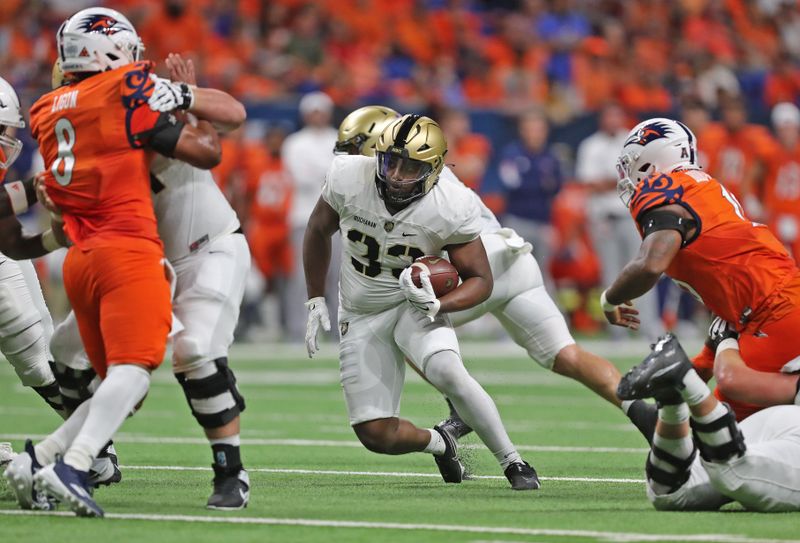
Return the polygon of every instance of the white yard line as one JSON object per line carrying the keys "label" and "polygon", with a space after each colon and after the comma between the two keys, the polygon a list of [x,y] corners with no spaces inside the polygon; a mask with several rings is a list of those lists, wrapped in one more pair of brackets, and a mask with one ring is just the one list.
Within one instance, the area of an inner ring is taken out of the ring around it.
{"label": "white yard line", "polygon": [[[282,446],[362,448],[362,444],[356,441],[344,440],[273,439],[243,438],[240,443],[244,446]],[[532,445],[518,445],[516,450],[534,452],[583,453],[620,453],[645,454],[649,449],[641,448],[608,447],[556,446]],[[114,437],[115,442],[124,443],[147,444],[208,445],[207,439],[196,437],[154,436],[121,433]],[[28,438],[36,440],[42,439],[47,436],[43,434],[4,434],[0,434],[0,440],[23,440]],[[472,444],[466,444],[461,447],[467,449],[482,449],[484,445]]]}
{"label": "white yard line", "polygon": [[[419,531],[483,534],[509,534],[523,536],[536,536],[577,537],[603,541],[624,542],[628,543],[640,541],[647,542],[663,541],[725,543],[800,543],[800,540],[751,538],[743,535],[713,534],[649,534],[630,532],[619,532],[583,530],[542,529],[528,528],[433,524],[422,524],[291,518],[210,516],[106,513],[105,519],[118,520],[134,520],[156,522],[169,522],[254,525],[295,526],[332,528]],[[71,517],[75,515],[68,512],[43,512],[12,510],[0,510],[2,516],[48,516]]]}
{"label": "white yard line", "polygon": [[[439,474],[434,473],[410,472],[386,472],[364,471],[324,470],[291,469],[277,468],[255,468],[247,467],[247,471],[253,473],[271,473],[308,475],[363,476],[413,478],[440,478]],[[597,483],[644,484],[646,480],[640,479],[615,478],[570,477],[540,477],[545,481],[582,482]],[[163,471],[199,471],[210,472],[212,468],[197,466],[141,465],[125,465],[119,467],[124,470]],[[472,479],[506,480],[505,476],[471,476]]]}

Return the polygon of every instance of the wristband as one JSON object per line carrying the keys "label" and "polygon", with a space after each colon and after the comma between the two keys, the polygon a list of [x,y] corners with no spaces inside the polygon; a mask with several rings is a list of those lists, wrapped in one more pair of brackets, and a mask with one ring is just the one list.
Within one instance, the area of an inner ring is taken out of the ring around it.
{"label": "wristband", "polygon": [[609,303],[606,296],[607,289],[602,292],[600,299],[600,304],[604,312],[613,312],[620,306],[613,304]]}
{"label": "wristband", "polygon": [[182,99],[182,103],[177,108],[184,110],[189,110],[194,104],[194,94],[191,88],[188,84],[184,83],[180,83],[180,87]]}
{"label": "wristband", "polygon": [[27,211],[29,207],[26,191],[22,181],[16,181],[4,184],[5,189],[8,195],[12,210],[15,215],[18,215]]}
{"label": "wristband", "polygon": [[41,242],[44,249],[48,252],[52,252],[58,249],[63,247],[59,242],[53,233],[52,229],[48,229],[41,234]]}
{"label": "wristband", "polygon": [[725,350],[734,349],[738,351],[740,350],[739,345],[737,339],[729,337],[730,338],[723,339],[719,344],[716,349],[715,356]]}

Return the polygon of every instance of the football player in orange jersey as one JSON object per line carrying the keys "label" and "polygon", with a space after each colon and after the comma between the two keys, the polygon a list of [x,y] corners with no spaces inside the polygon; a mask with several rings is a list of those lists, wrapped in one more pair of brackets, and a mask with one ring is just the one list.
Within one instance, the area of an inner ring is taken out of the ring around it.
{"label": "football player in orange jersey", "polygon": [[764,190],[764,204],[770,228],[798,262],[800,262],[800,109],[792,103],[784,102],[776,105],[772,112],[772,121],[777,141],[766,159],[766,174]]}
{"label": "football player in orange jersey", "polygon": [[782,245],[764,225],[749,221],[735,197],[722,185],[697,166],[696,137],[684,124],[670,119],[654,118],[641,123],[631,131],[618,160],[620,197],[629,208],[643,239],[639,255],[626,266],[614,282],[601,296],[601,304],[609,323],[638,329],[638,319],[630,301],[652,288],[663,272],[690,292],[712,312],[733,325],[739,336],[740,358],[714,363],[714,353],[708,344],[692,363],[708,379],[713,371],[717,381],[716,396],[730,403],[739,420],[768,405],[792,404],[797,394],[798,376],[785,373],[793,370],[792,362],[800,357],[800,344],[794,339],[800,327],[800,271]]}
{"label": "football player in orange jersey", "polygon": [[66,231],[73,243],[64,263],[64,282],[88,356],[98,374],[104,378],[92,399],[80,405],[61,427],[36,446],[26,442],[26,451],[15,458],[5,473],[23,507],[30,499],[33,486],[67,503],[78,515],[103,516],[103,511],[91,497],[86,476],[93,458],[147,394],[151,371],[161,364],[171,323],[170,288],[163,265],[163,246],[158,236],[150,191],[150,151],[156,152],[208,170],[220,161],[220,148],[215,127],[200,119],[196,125],[184,123],[170,112],[175,109],[189,111],[203,120],[214,105],[216,91],[177,84],[154,76],[152,62],[138,62],[143,46],[133,26],[121,13],[105,8],[88,8],[68,18],[57,32],[57,46],[61,67],[72,83],[38,99],[31,111],[32,134],[38,140],[45,165],[47,194],[62,212]]}
{"label": "football player in orange jersey", "polygon": [[[729,480],[741,485],[747,455],[735,421],[772,405],[795,403],[799,376],[780,372],[797,371],[800,345],[795,339],[800,326],[800,271],[777,239],[763,225],[749,221],[734,195],[697,165],[697,141],[693,133],[681,122],[657,117],[640,123],[630,132],[618,160],[620,198],[629,209],[643,239],[639,255],[627,265],[599,299],[609,323],[636,329],[639,321],[630,301],[652,288],[664,272],[721,318],[709,333],[710,341],[693,361],[694,369],[681,361],[682,351],[671,336],[656,343],[652,356],[622,379],[616,394],[625,399],[655,397],[658,404],[658,423],[647,465],[649,492],[677,500],[691,474],[688,470],[696,456],[696,445],[688,438],[685,423],[691,410],[709,395],[705,382],[713,372],[717,380],[716,397],[729,403],[709,401],[707,410],[693,411],[692,426],[701,433],[698,445],[705,464],[720,460]],[[719,331],[721,321],[734,324],[728,334]],[[766,469],[760,475],[763,481],[775,479]]]}

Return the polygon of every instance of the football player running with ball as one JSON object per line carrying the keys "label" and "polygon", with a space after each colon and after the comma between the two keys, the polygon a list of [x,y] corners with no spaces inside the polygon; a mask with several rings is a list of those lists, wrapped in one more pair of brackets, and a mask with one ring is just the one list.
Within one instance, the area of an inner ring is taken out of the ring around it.
{"label": "football player running with ball", "polygon": [[[390,123],[377,140],[375,157],[337,155],[328,172],[322,194],[310,218],[304,242],[304,265],[309,299],[306,303],[309,310],[306,342],[310,356],[316,352],[318,327],[331,327],[324,299],[325,276],[329,265],[332,235],[340,229],[344,241],[340,279],[340,374],[351,425],[362,444],[371,451],[384,454],[432,453],[445,482],[460,483],[464,476],[455,438],[442,428],[422,429],[398,416],[405,369],[404,356],[435,387],[448,397],[497,459],[515,490],[533,490],[540,486],[536,473],[520,456],[507,435],[494,402],[466,370],[461,359],[457,339],[446,314],[475,306],[488,298],[492,289],[491,271],[480,237],[481,211],[464,185],[441,177],[447,145],[440,126],[426,116],[406,115]],[[464,282],[438,300],[424,271],[420,276],[422,287],[413,285],[409,264],[422,255],[437,255],[445,249]]]}
{"label": "football player running with ball", "polygon": [[[492,293],[488,299],[471,308],[451,313],[449,317],[453,326],[459,326],[472,321],[487,313],[495,315],[515,342],[526,350],[529,356],[541,366],[554,372],[577,380],[611,403],[623,409],[649,441],[652,435],[656,419],[655,408],[642,401],[620,401],[615,394],[621,374],[609,361],[580,348],[572,337],[562,314],[545,289],[538,264],[531,253],[531,246],[509,228],[503,228],[495,216],[483,203],[477,194],[467,188],[470,197],[481,212],[481,238],[488,258],[493,281]],[[382,128],[400,116],[395,110],[381,106],[366,106],[351,113],[341,123],[335,153],[375,155],[375,145]],[[461,418],[448,400],[451,412],[450,418],[441,424],[458,438],[472,430]],[[440,177],[461,184],[452,170],[445,166]]]}

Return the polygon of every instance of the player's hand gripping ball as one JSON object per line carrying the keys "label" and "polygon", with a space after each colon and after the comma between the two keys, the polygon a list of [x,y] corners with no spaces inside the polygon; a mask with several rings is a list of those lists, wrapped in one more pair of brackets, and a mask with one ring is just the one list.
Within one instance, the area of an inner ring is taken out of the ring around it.
{"label": "player's hand gripping ball", "polygon": [[415,286],[422,287],[419,277],[421,271],[426,270],[430,277],[431,284],[437,297],[440,298],[457,287],[459,283],[459,276],[455,267],[447,260],[441,257],[428,255],[416,259],[412,265],[411,277]]}

